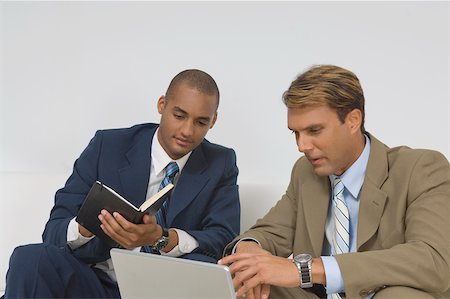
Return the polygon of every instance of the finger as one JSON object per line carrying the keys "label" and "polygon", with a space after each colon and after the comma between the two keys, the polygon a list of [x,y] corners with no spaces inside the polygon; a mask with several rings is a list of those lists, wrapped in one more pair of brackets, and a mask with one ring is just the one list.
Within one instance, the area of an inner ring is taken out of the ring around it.
{"label": "finger", "polygon": [[263,284],[261,287],[261,297],[262,299],[266,299],[269,298],[270,292],[270,285],[268,284]]}
{"label": "finger", "polygon": [[261,286],[259,285],[255,287],[251,293],[253,293],[254,298],[260,299],[261,297]]}
{"label": "finger", "polygon": [[243,284],[239,289],[236,295],[238,296],[242,296],[248,292],[253,289],[257,286],[261,284],[257,275],[256,275],[251,278],[247,280],[245,280]]}
{"label": "finger", "polygon": [[226,256],[219,260],[218,259],[218,264],[223,265],[229,265],[234,261],[231,255],[230,256]]}
{"label": "finger", "polygon": [[245,294],[245,298],[248,299],[258,299],[260,298],[256,296],[255,289],[249,291]]}
{"label": "finger", "polygon": [[260,280],[257,276],[258,272],[255,267],[251,267],[243,270],[237,273],[234,278],[233,281],[235,289],[240,289],[244,287],[242,286],[246,286],[242,292],[242,294],[245,294],[248,290],[252,289],[258,285],[260,284]]}
{"label": "finger", "polygon": [[115,241],[124,246],[126,238],[125,240],[127,233],[111,214],[105,210],[102,210],[101,215],[99,215],[99,218],[102,223],[101,227],[105,233],[109,236]]}
{"label": "finger", "polygon": [[101,224],[100,226],[105,233],[109,236],[114,239],[115,232],[111,224],[112,221],[111,220],[107,215],[104,215],[103,213],[98,216],[98,217],[101,222]]}
{"label": "finger", "polygon": [[143,219],[143,223],[146,224],[157,224],[156,217],[154,215],[150,215],[146,214],[147,215],[144,215]]}
{"label": "finger", "polygon": [[234,262],[230,265],[228,266],[230,270],[231,274],[233,274],[251,269],[253,273],[256,273],[257,271],[257,265],[254,258],[251,259],[249,258],[245,259],[242,259]]}
{"label": "finger", "polygon": [[229,265],[237,261],[251,258],[255,256],[255,254],[243,253],[237,253],[230,255],[222,258],[222,259],[217,262],[220,264],[225,265]]}
{"label": "finger", "polygon": [[232,282],[233,280],[233,285],[235,289],[236,290],[241,287],[242,283],[242,281],[239,277],[239,273],[236,273],[233,277]]}
{"label": "finger", "polygon": [[116,221],[120,226],[120,228],[128,232],[133,232],[135,229],[135,224],[129,221],[120,214],[116,212],[114,212],[112,216],[113,216]]}
{"label": "finger", "polygon": [[98,217],[104,227],[105,226],[108,230],[108,231],[112,231],[113,230],[113,226],[117,223],[114,218],[108,211],[104,210],[102,210],[100,215],[98,215]]}

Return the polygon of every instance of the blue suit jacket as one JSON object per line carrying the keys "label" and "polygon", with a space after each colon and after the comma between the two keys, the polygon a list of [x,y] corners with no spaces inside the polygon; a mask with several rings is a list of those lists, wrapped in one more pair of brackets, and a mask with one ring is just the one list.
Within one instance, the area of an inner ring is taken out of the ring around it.
{"label": "blue suit jacket", "polygon": [[[167,226],[184,230],[199,242],[199,247],[189,254],[182,257],[186,258],[214,262],[221,257],[222,251],[226,244],[239,234],[240,220],[240,207],[237,182],[238,171],[234,150],[217,145],[204,140],[192,153],[182,171],[172,195],[167,214]],[[67,247],[67,229],[69,221],[75,217],[93,183],[98,180],[111,187],[138,207],[145,200],[150,172],[152,138],[158,126],[157,124],[141,124],[129,128],[97,131],[87,147],[75,162],[73,172],[62,189],[56,191],[55,202],[43,234],[43,241],[61,247]],[[81,247],[73,250],[73,255],[87,263],[95,263],[106,260],[110,257],[109,250],[112,249],[96,237]]]}

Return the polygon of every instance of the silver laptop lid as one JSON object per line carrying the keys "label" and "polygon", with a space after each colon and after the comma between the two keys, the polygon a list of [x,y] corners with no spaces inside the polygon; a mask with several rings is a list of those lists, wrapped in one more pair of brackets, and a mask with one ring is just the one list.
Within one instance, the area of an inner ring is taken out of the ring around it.
{"label": "silver laptop lid", "polygon": [[142,298],[173,299],[178,298],[186,299],[190,298],[195,299],[235,299],[235,293],[230,272],[228,267],[216,264],[189,260],[180,258],[175,258],[114,248],[111,251],[111,256],[116,275],[120,293],[123,299],[135,299]]}

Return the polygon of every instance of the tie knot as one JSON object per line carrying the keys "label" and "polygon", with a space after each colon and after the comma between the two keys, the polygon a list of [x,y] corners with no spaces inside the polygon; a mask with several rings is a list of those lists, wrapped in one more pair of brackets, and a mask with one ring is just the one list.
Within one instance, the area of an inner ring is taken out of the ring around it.
{"label": "tie knot", "polygon": [[178,166],[176,162],[170,162],[166,167],[166,172],[165,177],[167,177],[171,179],[173,179],[173,178],[179,170]]}

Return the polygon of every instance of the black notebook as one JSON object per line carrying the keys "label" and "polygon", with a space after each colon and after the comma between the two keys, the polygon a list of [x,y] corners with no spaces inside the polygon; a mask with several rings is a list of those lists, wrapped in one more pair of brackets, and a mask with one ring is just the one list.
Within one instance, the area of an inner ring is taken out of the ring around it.
{"label": "black notebook", "polygon": [[170,183],[144,202],[140,207],[136,207],[112,189],[98,181],[96,181],[91,188],[84,201],[80,209],[76,218],[77,222],[105,242],[112,246],[117,246],[117,243],[104,233],[100,226],[101,223],[98,217],[102,209],[106,209],[109,213],[117,212],[129,221],[137,224],[142,223],[143,216],[146,214],[154,215],[160,208],[164,202],[164,201],[168,199],[174,186],[174,185]]}

